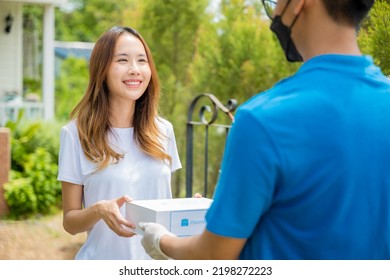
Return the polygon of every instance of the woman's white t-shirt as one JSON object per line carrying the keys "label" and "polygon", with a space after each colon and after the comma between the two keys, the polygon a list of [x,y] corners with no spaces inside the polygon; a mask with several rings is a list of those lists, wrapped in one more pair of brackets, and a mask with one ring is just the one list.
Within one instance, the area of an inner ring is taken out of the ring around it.
{"label": "woman's white t-shirt", "polygon": [[[108,137],[111,147],[117,151],[123,153],[124,157],[118,163],[110,165],[101,171],[95,173],[96,165],[86,158],[81,146],[75,120],[71,121],[61,129],[60,143],[58,180],[83,186],[83,199],[84,207],[87,208],[98,201],[114,199],[124,195],[130,196],[133,200],[156,199],[167,199],[172,198],[171,185],[171,173],[181,168],[173,128],[169,122],[161,118],[156,118],[157,124],[161,133],[166,136],[162,140],[165,150],[172,158],[172,164],[155,159],[147,155],[138,148],[133,137],[133,128],[112,128],[113,133],[109,133]],[[140,242],[141,237],[137,235],[130,238],[120,237],[107,226],[101,219],[88,233],[86,241],[76,255],[76,259],[150,259]],[[125,217],[125,205],[120,208],[121,213]]]}

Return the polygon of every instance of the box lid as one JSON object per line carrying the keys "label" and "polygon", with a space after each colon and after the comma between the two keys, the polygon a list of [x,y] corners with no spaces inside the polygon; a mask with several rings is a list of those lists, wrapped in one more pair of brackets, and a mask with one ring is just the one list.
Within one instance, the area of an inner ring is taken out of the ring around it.
{"label": "box lid", "polygon": [[212,199],[204,198],[177,198],[173,199],[168,199],[146,200],[136,200],[129,203],[132,204],[147,208],[156,211],[160,212],[165,211],[176,211],[189,210],[208,209],[213,201]]}

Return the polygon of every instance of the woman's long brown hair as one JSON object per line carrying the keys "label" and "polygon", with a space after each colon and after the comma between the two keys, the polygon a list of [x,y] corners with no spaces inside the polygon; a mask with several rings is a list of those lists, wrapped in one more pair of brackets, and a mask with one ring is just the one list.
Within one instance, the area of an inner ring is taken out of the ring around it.
{"label": "woman's long brown hair", "polygon": [[111,126],[109,120],[110,111],[109,102],[109,90],[106,81],[108,69],[113,58],[113,54],[116,42],[123,33],[129,33],[139,39],[142,43],[145,49],[151,71],[151,79],[147,88],[143,94],[136,102],[133,120],[134,130],[134,139],[141,149],[148,155],[160,160],[166,160],[171,161],[171,157],[166,153],[160,141],[163,136],[159,131],[155,121],[158,114],[158,108],[160,88],[156,69],[151,52],[145,41],[139,33],[132,28],[115,26],[103,34],[97,41],[91,54],[89,66],[89,83],[86,91],[83,97],[70,114],[70,119],[76,119],[81,146],[87,158],[97,164],[97,170],[103,169],[112,163],[118,162],[123,156],[123,155],[113,150],[108,143],[108,135],[111,131]]}

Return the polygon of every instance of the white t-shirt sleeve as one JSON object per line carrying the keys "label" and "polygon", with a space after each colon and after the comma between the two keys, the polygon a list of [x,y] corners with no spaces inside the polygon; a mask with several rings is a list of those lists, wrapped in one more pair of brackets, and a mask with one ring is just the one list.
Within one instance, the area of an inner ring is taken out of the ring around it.
{"label": "white t-shirt sleeve", "polygon": [[168,136],[168,148],[167,153],[171,156],[172,160],[171,168],[171,172],[173,172],[181,168],[183,168],[182,167],[179,156],[176,143],[173,127],[174,126],[170,125],[168,131],[169,135]]}
{"label": "white t-shirt sleeve", "polygon": [[58,180],[80,185],[83,185],[80,162],[80,143],[78,137],[77,129],[73,122],[65,126],[61,130],[60,137],[59,166]]}
{"label": "white t-shirt sleeve", "polygon": [[172,159],[171,166],[171,171],[172,173],[181,168],[182,168],[177,148],[175,136],[173,126],[170,122],[165,119],[158,117],[157,119],[159,128],[161,133],[165,136],[163,142],[166,150],[165,152],[169,155],[170,155]]}

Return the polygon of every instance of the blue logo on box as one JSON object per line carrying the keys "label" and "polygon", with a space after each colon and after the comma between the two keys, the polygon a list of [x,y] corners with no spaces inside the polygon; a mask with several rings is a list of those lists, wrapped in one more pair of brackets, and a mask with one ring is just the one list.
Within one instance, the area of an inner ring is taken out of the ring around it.
{"label": "blue logo on box", "polygon": [[182,227],[186,227],[189,226],[189,220],[185,218],[181,220],[181,225]]}
{"label": "blue logo on box", "polygon": [[191,225],[196,225],[194,226],[204,224],[206,223],[206,219],[190,220],[186,218],[182,218],[184,219],[181,219],[181,227],[187,227]]}

